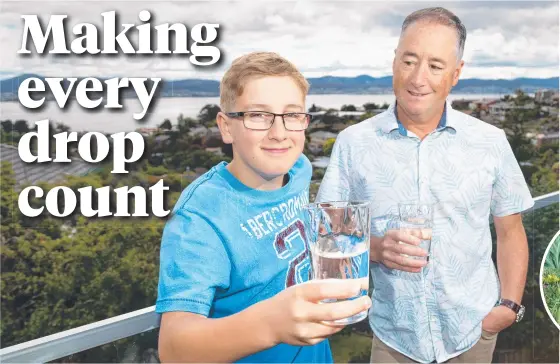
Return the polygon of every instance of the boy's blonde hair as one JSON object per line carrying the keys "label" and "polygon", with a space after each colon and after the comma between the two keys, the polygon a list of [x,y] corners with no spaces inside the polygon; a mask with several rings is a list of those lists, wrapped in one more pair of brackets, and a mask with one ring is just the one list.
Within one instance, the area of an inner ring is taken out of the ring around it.
{"label": "boy's blonde hair", "polygon": [[252,52],[234,60],[232,64],[223,77],[220,84],[220,107],[223,112],[232,112],[237,110],[232,110],[235,104],[236,98],[242,94],[246,84],[250,79],[255,78],[269,76],[291,76],[305,96],[309,89],[309,84],[305,78],[292,63],[274,52]]}

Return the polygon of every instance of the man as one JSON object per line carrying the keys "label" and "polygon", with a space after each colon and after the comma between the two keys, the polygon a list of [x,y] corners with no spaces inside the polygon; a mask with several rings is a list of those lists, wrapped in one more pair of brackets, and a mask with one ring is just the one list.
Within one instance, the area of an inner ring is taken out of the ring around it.
{"label": "man", "polygon": [[[521,318],[524,310],[521,304],[528,264],[528,245],[520,213],[534,204],[504,131],[451,108],[445,99],[457,83],[463,66],[462,56],[466,37],[465,27],[454,14],[444,8],[430,8],[414,12],[405,19],[393,63],[393,85],[396,101],[387,111],[346,129],[340,133],[333,148],[331,159],[316,200],[370,200],[372,213],[371,270],[374,287],[369,322],[374,331],[371,362],[491,362],[498,333]],[[425,202],[434,206],[431,251],[426,252],[418,246],[419,240],[398,229],[398,203]],[[493,219],[497,235],[497,273],[492,260],[492,242],[490,230],[490,214]],[[417,258],[429,254],[429,261]]]}

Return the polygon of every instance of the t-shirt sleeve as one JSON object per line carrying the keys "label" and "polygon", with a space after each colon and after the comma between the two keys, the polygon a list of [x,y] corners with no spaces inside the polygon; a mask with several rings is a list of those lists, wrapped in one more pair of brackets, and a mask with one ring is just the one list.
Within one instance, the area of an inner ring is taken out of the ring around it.
{"label": "t-shirt sleeve", "polygon": [[158,293],[155,310],[159,313],[174,311],[185,311],[208,316],[217,289],[228,289],[230,280],[231,262],[221,239],[212,226],[200,215],[185,209],[177,209],[164,228],[161,245]]}
{"label": "t-shirt sleeve", "polygon": [[350,194],[350,179],[347,162],[346,153],[347,146],[343,137],[343,133],[340,133],[333,146],[329,163],[326,171],[319,188],[315,202],[338,201],[344,201],[349,200]]}
{"label": "t-shirt sleeve", "polygon": [[498,154],[498,163],[497,174],[493,185],[491,207],[491,215],[501,217],[522,212],[530,208],[534,205],[533,199],[520,167],[504,132],[502,131],[501,138],[499,138]]}

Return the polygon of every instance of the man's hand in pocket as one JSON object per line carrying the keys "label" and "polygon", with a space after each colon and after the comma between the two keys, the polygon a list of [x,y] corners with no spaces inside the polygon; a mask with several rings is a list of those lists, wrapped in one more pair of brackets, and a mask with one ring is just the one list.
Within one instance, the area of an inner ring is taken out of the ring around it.
{"label": "man's hand in pocket", "polygon": [[490,333],[497,333],[512,325],[515,322],[516,316],[515,312],[508,308],[503,306],[495,306],[490,312],[484,319],[482,323],[482,329]]}

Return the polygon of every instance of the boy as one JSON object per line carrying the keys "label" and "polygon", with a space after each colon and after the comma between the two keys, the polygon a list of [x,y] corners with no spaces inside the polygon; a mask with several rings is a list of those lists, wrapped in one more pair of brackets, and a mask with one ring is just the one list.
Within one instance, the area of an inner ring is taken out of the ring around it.
{"label": "boy", "polygon": [[233,145],[233,162],[218,164],[186,188],[173,210],[173,216],[166,226],[162,240],[159,284],[156,311],[162,314],[159,341],[159,360],[177,362],[333,362],[327,337],[343,329],[324,322],[347,317],[369,308],[369,297],[320,305],[321,300],[332,298],[348,298],[357,295],[360,289],[358,281],[307,281],[310,267],[309,251],[303,226],[304,216],[303,206],[308,202],[308,191],[311,175],[311,164],[302,153],[310,117],[305,111],[305,98],[309,86],[305,79],[291,63],[274,53],[256,52],[236,59],[223,77],[220,87],[221,111],[216,118],[224,142]]}

